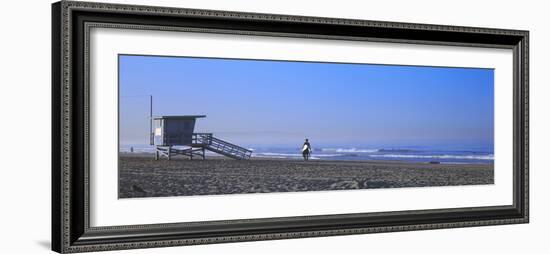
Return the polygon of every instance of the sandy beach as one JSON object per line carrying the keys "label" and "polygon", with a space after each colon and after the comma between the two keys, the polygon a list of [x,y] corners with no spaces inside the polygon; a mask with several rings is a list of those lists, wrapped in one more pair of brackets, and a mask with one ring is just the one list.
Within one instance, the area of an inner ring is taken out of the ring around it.
{"label": "sandy beach", "polygon": [[137,154],[121,153],[119,168],[119,198],[152,197],[251,193],[286,192],[333,190],[414,187],[494,184],[493,164],[437,164],[385,161],[335,161],[311,160],[307,162],[299,160],[265,159],[237,160],[212,157],[205,160],[191,160],[176,157],[169,161],[165,159],[155,161],[152,154]]}

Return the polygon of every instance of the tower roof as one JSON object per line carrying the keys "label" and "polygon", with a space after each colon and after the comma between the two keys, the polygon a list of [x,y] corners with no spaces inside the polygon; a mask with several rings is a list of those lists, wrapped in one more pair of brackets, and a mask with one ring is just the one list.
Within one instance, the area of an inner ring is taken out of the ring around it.
{"label": "tower roof", "polygon": [[154,117],[155,120],[160,119],[190,119],[203,118],[207,116],[205,115],[182,115],[176,116],[178,115],[174,115],[170,116],[158,116]]}

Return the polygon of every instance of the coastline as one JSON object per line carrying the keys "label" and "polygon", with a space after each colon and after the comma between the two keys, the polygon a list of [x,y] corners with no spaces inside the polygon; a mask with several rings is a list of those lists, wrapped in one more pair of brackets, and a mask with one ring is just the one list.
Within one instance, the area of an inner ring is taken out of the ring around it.
{"label": "coastline", "polygon": [[293,159],[265,158],[253,158],[249,160],[236,160],[215,156],[209,157],[205,160],[200,159],[192,160],[181,157],[175,157],[169,161],[165,157],[155,162],[153,154],[135,153],[119,153],[119,198],[154,197],[204,195],[259,193],[336,190],[417,187],[494,184],[494,164],[433,164],[422,162],[390,161],[373,160],[369,161],[351,161],[317,160],[304,161]]}

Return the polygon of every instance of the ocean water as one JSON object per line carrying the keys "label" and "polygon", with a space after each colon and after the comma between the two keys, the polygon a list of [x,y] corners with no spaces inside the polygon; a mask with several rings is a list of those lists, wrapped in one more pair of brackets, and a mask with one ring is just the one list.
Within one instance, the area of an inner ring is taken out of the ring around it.
{"label": "ocean water", "polygon": [[[492,149],[468,148],[461,147],[457,149],[448,148],[420,146],[396,147],[391,146],[378,148],[355,146],[346,147],[323,146],[319,147],[314,147],[310,159],[315,160],[334,160],[357,161],[380,160],[398,161],[421,162],[456,163],[490,164],[494,163],[494,154]],[[262,158],[285,159],[291,159],[302,160],[301,147],[285,146],[272,147],[266,146],[248,146],[247,148],[253,151],[252,157]],[[134,152],[141,153],[153,153],[155,147],[146,145],[121,145],[120,152],[130,152],[132,147]],[[206,155],[216,156],[217,154],[208,151]]]}
{"label": "ocean water", "polygon": [[[321,147],[319,148],[314,148],[311,155],[311,159],[324,160],[357,160],[361,161],[368,160],[379,160],[402,161],[423,162],[460,163],[490,164],[494,163],[494,155],[492,151],[473,149],[469,150],[459,149],[456,150],[427,148],[370,148],[346,147]],[[256,157],[298,159],[303,159],[299,149],[275,148],[255,148],[253,155]]]}

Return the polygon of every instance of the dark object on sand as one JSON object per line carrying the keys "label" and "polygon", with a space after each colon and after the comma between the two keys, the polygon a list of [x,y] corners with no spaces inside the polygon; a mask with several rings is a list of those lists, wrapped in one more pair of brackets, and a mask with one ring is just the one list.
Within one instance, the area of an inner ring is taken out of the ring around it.
{"label": "dark object on sand", "polygon": [[147,192],[138,186],[136,185],[132,185],[131,187],[132,191],[138,193],[142,195],[147,193]]}
{"label": "dark object on sand", "polygon": [[429,164],[440,164],[440,162],[438,161],[430,161]]}

